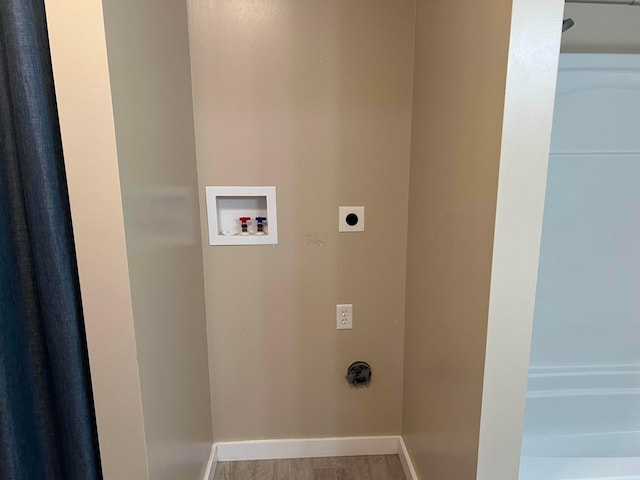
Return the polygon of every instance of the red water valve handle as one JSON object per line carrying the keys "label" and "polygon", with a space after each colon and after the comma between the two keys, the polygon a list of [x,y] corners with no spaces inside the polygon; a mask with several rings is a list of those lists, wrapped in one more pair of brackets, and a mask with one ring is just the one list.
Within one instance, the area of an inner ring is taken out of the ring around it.
{"label": "red water valve handle", "polygon": [[252,217],[240,217],[239,220],[240,220],[242,224],[246,224],[251,218]]}

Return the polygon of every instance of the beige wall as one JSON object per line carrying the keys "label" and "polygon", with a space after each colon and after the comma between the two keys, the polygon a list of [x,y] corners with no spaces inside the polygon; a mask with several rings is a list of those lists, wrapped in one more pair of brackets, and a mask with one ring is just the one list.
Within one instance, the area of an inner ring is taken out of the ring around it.
{"label": "beige wall", "polygon": [[[213,413],[216,440],[400,433],[401,425],[404,295],[413,46],[414,6],[413,0],[334,0],[312,1],[270,0],[189,0],[190,26],[198,166],[202,202],[205,185],[276,185],[278,198],[279,246],[205,247],[204,253]],[[365,233],[337,234],[338,205],[366,205],[366,229]],[[367,359],[374,369],[374,381],[370,388],[350,389],[344,378],[349,362]],[[335,330],[335,304],[354,303],[354,330]]]}
{"label": "beige wall", "polygon": [[573,18],[577,25],[562,35],[562,52],[585,53],[640,53],[640,7],[603,5],[592,5],[566,4],[564,16]]}
{"label": "beige wall", "polygon": [[148,474],[136,346],[131,299],[114,127],[101,2],[97,0],[46,0],[48,28],[72,217],[90,364],[103,474],[105,479],[148,480]]}
{"label": "beige wall", "polygon": [[408,448],[421,478],[472,480],[476,473],[494,227],[509,34],[511,0],[480,2],[473,0],[442,2],[418,0],[416,19],[414,95],[409,208],[410,221],[408,238],[403,430]]}
{"label": "beige wall", "polygon": [[199,227],[199,218],[186,3],[169,0],[108,0],[103,5],[127,245],[132,301],[136,335],[150,479],[193,480],[202,478],[212,442],[212,430],[208,376],[202,256]]}

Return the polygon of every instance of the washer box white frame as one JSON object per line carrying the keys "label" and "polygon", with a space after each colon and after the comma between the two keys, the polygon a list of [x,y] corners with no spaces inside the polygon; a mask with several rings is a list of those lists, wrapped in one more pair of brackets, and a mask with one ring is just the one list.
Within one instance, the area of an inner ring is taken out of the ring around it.
{"label": "washer box white frame", "polygon": [[[209,245],[265,245],[278,243],[276,197],[276,186],[206,186],[206,196],[209,238]],[[250,231],[255,231],[255,216],[267,216],[266,231],[265,235],[222,235],[223,230],[237,229],[238,225],[233,223],[231,219],[233,214],[250,216],[253,221]]]}

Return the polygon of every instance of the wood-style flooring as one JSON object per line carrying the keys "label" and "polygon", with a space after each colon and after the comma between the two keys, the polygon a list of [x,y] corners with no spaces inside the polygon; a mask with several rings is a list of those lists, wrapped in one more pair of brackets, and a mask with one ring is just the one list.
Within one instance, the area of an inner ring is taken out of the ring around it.
{"label": "wood-style flooring", "polygon": [[292,459],[226,462],[218,462],[216,470],[214,480],[405,480],[406,478],[398,455],[379,455],[375,456],[362,456]]}

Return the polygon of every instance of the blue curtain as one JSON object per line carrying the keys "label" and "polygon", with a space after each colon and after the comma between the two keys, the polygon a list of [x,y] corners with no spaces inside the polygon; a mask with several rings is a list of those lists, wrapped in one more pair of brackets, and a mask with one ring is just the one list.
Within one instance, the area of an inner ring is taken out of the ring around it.
{"label": "blue curtain", "polygon": [[70,213],[60,137],[43,0],[0,0],[0,480],[90,480],[102,478],[100,464]]}

